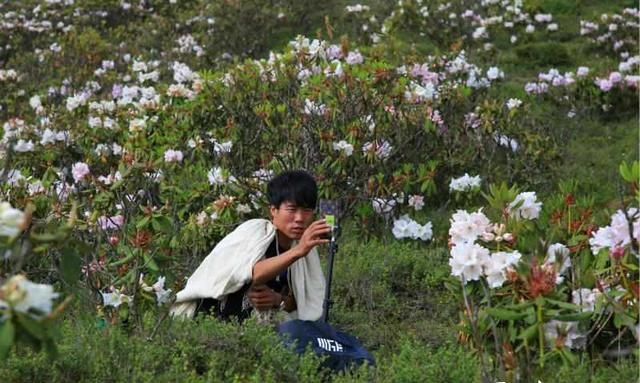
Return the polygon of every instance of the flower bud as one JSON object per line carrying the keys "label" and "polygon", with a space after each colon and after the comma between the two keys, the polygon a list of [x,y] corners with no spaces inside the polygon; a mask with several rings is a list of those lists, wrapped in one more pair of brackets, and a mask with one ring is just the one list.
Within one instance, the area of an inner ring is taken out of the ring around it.
{"label": "flower bud", "polygon": [[494,240],[496,236],[492,233],[488,232],[486,232],[482,234],[482,240],[486,242],[489,242]]}

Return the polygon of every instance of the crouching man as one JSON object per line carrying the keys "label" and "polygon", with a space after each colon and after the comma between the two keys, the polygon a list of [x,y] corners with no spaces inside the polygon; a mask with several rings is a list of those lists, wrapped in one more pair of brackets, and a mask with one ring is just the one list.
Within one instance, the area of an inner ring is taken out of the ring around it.
{"label": "crouching man", "polygon": [[267,197],[270,207],[271,220],[257,219],[246,221],[220,241],[189,278],[184,289],[177,293],[176,300],[171,309],[171,315],[178,317],[191,318],[200,313],[209,313],[222,319],[237,318],[241,321],[249,317],[255,309],[258,318],[267,322],[275,311],[282,310],[288,314],[286,319],[318,320],[322,317],[325,283],[316,246],[330,242],[322,237],[332,230],[323,220],[314,220],[314,213],[317,200],[317,184],[309,173],[302,171],[286,171],[273,178],[267,185]]}

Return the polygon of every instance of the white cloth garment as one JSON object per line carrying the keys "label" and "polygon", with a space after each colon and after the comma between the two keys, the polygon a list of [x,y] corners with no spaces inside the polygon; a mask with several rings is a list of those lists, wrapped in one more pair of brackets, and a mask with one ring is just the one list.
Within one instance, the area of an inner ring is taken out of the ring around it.
{"label": "white cloth garment", "polygon": [[[229,294],[239,290],[252,280],[253,266],[264,257],[266,251],[276,235],[276,229],[270,221],[263,219],[254,219],[245,222],[221,240],[201,263],[188,280],[185,288],[177,293],[176,300],[171,309],[171,315],[175,317],[193,318],[199,299],[206,298],[220,299]],[[288,269],[289,281],[298,309],[288,315],[288,319],[319,320],[322,315],[325,290],[325,280],[321,267],[318,252],[314,247],[306,256],[295,261]]]}

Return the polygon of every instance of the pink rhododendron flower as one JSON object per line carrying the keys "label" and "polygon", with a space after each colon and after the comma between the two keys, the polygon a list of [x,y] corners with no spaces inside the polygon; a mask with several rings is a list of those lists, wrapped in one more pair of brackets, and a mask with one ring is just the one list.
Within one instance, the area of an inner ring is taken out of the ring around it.
{"label": "pink rhododendron flower", "polygon": [[164,154],[164,158],[165,162],[182,162],[183,158],[183,153],[181,152],[182,151],[169,149],[170,150],[166,150]]}
{"label": "pink rhododendron flower", "polygon": [[72,175],[76,183],[81,181],[82,180],[88,175],[90,174],[90,170],[88,165],[86,163],[80,162],[76,162],[72,167]]}

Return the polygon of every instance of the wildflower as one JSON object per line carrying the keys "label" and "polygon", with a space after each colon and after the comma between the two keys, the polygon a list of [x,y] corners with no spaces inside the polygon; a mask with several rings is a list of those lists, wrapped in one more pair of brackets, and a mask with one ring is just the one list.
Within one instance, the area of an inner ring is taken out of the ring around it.
{"label": "wildflower", "polygon": [[486,276],[489,287],[493,288],[497,288],[502,286],[506,280],[506,274],[507,268],[515,265],[521,258],[521,254],[517,251],[512,252],[496,252],[490,256],[484,266],[484,273]]}
{"label": "wildflower", "polygon": [[53,290],[53,286],[46,284],[40,284],[29,281],[24,275],[17,275],[10,278],[0,289],[0,295],[4,300],[8,306],[13,308],[17,312],[34,314],[35,317],[39,318],[50,314],[52,310],[53,301],[60,295]]}
{"label": "wildflower", "polygon": [[72,175],[74,179],[75,182],[77,183],[83,180],[86,176],[90,174],[90,170],[88,165],[86,163],[80,162],[76,162],[72,167]]}
{"label": "wildflower", "polygon": [[589,68],[584,66],[579,66],[576,73],[578,77],[583,77],[587,76],[589,72]]}
{"label": "wildflower", "polygon": [[98,227],[103,231],[119,229],[123,226],[124,222],[124,215],[117,215],[110,217],[102,216],[98,218],[97,223]]}
{"label": "wildflower", "polygon": [[537,201],[537,198],[535,192],[524,192],[517,195],[514,201],[510,203],[508,209],[509,213],[513,215],[517,219],[525,219],[530,220],[538,218],[541,209],[542,203]]}
{"label": "wildflower", "polygon": [[522,105],[523,102],[520,100],[516,98],[510,98],[506,103],[506,105],[508,109],[512,109],[517,108]]}
{"label": "wildflower", "polygon": [[22,139],[19,139],[17,143],[13,146],[13,149],[17,152],[29,152],[33,151],[35,146],[32,140],[26,141]]}
{"label": "wildflower", "polygon": [[601,294],[598,289],[592,289],[580,288],[572,291],[572,303],[581,306],[581,311],[587,311],[594,312],[595,308],[596,301]]}
{"label": "wildflower", "polygon": [[494,67],[492,67],[487,70],[487,78],[490,80],[496,80],[504,77],[504,72],[499,69],[500,68]]}
{"label": "wildflower", "polygon": [[555,268],[556,274],[556,285],[561,283],[564,281],[564,277],[561,275],[564,275],[572,265],[570,256],[570,250],[564,245],[560,243],[555,243],[550,245],[547,251],[547,254],[544,260],[543,265],[551,265]]}
{"label": "wildflower", "polygon": [[472,243],[486,232],[490,231],[491,227],[491,224],[489,220],[480,209],[476,212],[470,213],[464,210],[457,210],[452,216],[450,220],[451,226],[449,230],[449,235],[453,244]]}
{"label": "wildflower", "polygon": [[111,306],[116,308],[120,306],[121,304],[126,303],[128,304],[132,299],[132,297],[121,293],[117,290],[114,289],[112,293],[107,293],[101,292],[103,300],[103,306],[108,307],[106,306]]}
{"label": "wildflower", "polygon": [[182,151],[169,149],[165,151],[164,156],[164,161],[167,162],[182,162],[183,158],[183,153],[181,152]]}
{"label": "wildflower", "polygon": [[454,246],[451,250],[451,257],[449,260],[449,264],[451,268],[451,274],[460,278],[466,282],[474,280],[479,280],[482,274],[483,266],[487,261],[489,257],[489,250],[477,244],[459,243]]}
{"label": "wildflower", "polygon": [[457,191],[462,192],[471,190],[479,188],[481,181],[480,176],[475,176],[471,177],[466,173],[462,176],[451,180],[449,187],[450,191]]}
{"label": "wildflower", "polygon": [[417,211],[421,211],[424,206],[424,196],[418,195],[412,195],[409,197],[408,204],[408,205],[412,207]]}
{"label": "wildflower", "polygon": [[372,198],[372,204],[373,208],[376,213],[382,215],[388,215],[394,208],[396,204],[396,200],[392,198],[390,199],[376,198]]}
{"label": "wildflower", "polygon": [[367,142],[363,145],[362,150],[365,155],[373,152],[378,159],[383,160],[389,157],[393,148],[389,142],[383,139],[382,140],[373,142]]}
{"label": "wildflower", "polygon": [[9,202],[0,202],[0,236],[3,236],[11,238],[15,237],[22,231],[25,224],[25,213],[20,210],[13,208]]}
{"label": "wildflower", "polygon": [[209,170],[207,175],[208,179],[210,185],[220,185],[224,184],[228,182],[235,182],[235,177],[228,175],[228,172],[220,167],[215,167]]}
{"label": "wildflower", "polygon": [[129,131],[132,133],[137,133],[141,132],[145,129],[146,125],[147,118],[146,117],[144,118],[140,118],[131,120],[129,126]]}
{"label": "wildflower", "polygon": [[333,143],[333,147],[335,151],[340,151],[344,153],[347,157],[351,156],[353,152],[353,145],[352,145],[347,142],[343,140],[341,140],[341,141]]}
{"label": "wildflower", "polygon": [[359,52],[355,51],[351,51],[347,56],[345,60],[347,64],[353,65],[357,64],[361,64],[364,60],[362,55]]}
{"label": "wildflower", "polygon": [[552,320],[544,324],[544,333],[546,338],[551,341],[555,341],[555,348],[568,347],[571,349],[581,349],[585,347],[587,338],[586,334],[578,330],[578,322],[568,322]]}

